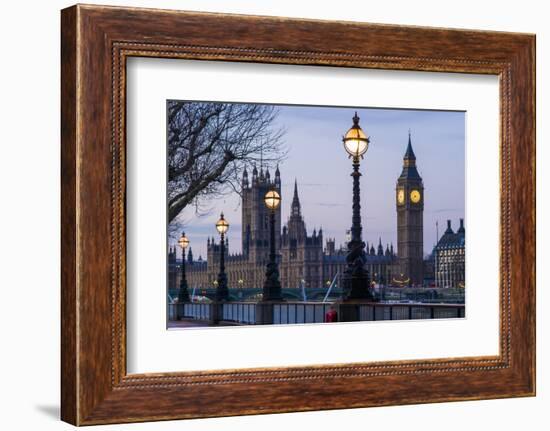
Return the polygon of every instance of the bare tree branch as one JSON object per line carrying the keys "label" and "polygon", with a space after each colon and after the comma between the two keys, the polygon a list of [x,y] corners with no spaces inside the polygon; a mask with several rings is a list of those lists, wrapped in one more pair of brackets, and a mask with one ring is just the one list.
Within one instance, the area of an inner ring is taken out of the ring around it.
{"label": "bare tree branch", "polygon": [[282,143],[283,129],[275,128],[276,108],[266,105],[168,101],[168,124],[168,218],[171,223],[185,207],[193,205],[197,213],[201,212],[202,205],[211,200],[233,191],[241,192],[241,177],[246,166],[250,169],[263,158],[266,164],[273,164],[283,159],[286,154],[286,149]]}

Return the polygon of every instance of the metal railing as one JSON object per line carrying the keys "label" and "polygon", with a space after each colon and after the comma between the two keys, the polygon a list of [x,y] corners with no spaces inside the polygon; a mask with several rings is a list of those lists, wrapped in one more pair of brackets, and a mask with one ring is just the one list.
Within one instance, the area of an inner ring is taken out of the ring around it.
{"label": "metal railing", "polygon": [[[283,302],[272,304],[272,324],[296,324],[319,323],[325,322],[325,317],[331,306],[337,311],[338,321],[342,318],[342,311],[340,307],[356,307],[356,321],[410,320],[452,318],[465,318],[465,308],[463,304],[431,304],[413,303],[409,304],[397,303],[393,304],[383,303],[363,303],[355,304],[311,302]],[[168,320],[192,319],[196,320],[211,321],[214,315],[214,307],[219,307],[219,318],[223,326],[223,321],[246,325],[253,325],[258,324],[259,313],[257,308],[259,303],[243,302],[226,302],[222,303],[187,303],[181,304],[173,303],[168,306]]]}
{"label": "metal railing", "polygon": [[256,324],[256,303],[244,302],[230,302],[222,304],[222,320],[231,322],[235,322],[245,324]]}
{"label": "metal railing", "polygon": [[406,320],[429,319],[452,318],[461,318],[465,317],[465,309],[464,305],[450,304],[396,304],[375,303],[371,304],[359,304],[359,321],[365,321],[388,320]]}
{"label": "metal railing", "polygon": [[210,320],[211,316],[211,311],[212,303],[192,303],[190,302],[181,304],[175,303],[168,304],[168,319],[172,321],[182,319],[206,320]]}
{"label": "metal railing", "polygon": [[331,303],[314,303],[301,302],[297,303],[285,303],[275,304],[273,308],[273,324],[288,324],[321,323],[325,321],[325,315],[331,306]]}

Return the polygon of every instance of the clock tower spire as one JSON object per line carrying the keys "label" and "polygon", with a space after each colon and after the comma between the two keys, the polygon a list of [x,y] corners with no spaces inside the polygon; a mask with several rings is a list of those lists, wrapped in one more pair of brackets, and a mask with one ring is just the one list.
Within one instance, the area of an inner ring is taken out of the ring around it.
{"label": "clock tower spire", "polygon": [[412,147],[410,130],[409,129],[408,143],[403,160],[403,166],[401,174],[397,180],[396,193],[397,227],[398,256],[399,260],[399,269],[405,279],[409,279],[409,285],[421,285],[423,281],[423,225],[424,191],[423,183],[416,166],[416,157]]}

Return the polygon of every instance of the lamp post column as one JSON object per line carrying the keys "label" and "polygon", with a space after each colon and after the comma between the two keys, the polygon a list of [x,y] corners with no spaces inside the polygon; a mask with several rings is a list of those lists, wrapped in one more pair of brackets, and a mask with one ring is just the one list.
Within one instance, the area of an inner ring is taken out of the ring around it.
{"label": "lamp post column", "polygon": [[223,232],[221,233],[220,252],[220,267],[217,282],[218,280],[218,285],[216,291],[216,301],[225,301],[229,298],[229,293],[227,283],[227,276],[225,272],[225,233]]}
{"label": "lamp post column", "polygon": [[266,279],[263,288],[263,301],[282,301],[282,294],[278,267],[276,259],[275,238],[275,210],[270,210],[270,248],[269,261],[266,270]]}
{"label": "lamp post column", "polygon": [[373,299],[369,283],[369,276],[368,272],[365,268],[366,257],[365,252],[365,244],[362,240],[362,233],[360,197],[360,180],[361,174],[359,171],[360,164],[359,157],[353,157],[353,171],[351,175],[353,179],[352,227],[351,228],[351,240],[348,244],[348,253],[346,257],[347,268],[345,272],[344,283],[344,299],[349,300],[364,299],[369,300]]}
{"label": "lamp post column", "polygon": [[190,297],[188,291],[188,284],[186,278],[185,248],[182,248],[182,258],[181,273],[181,277],[178,296],[178,302],[181,303],[190,301]]}
{"label": "lamp post column", "polygon": [[279,277],[279,271],[277,262],[276,247],[275,224],[276,211],[279,207],[281,201],[281,197],[277,190],[269,190],[264,197],[264,202],[270,214],[270,246],[269,261],[266,267],[265,278],[262,295],[262,301],[256,305],[256,324],[272,324],[275,319],[275,308],[274,303],[283,301],[281,285]]}
{"label": "lamp post column", "polygon": [[225,301],[229,299],[229,293],[227,283],[227,276],[225,272],[225,235],[229,228],[229,224],[225,218],[222,211],[220,218],[216,224],[216,230],[219,232],[221,240],[220,243],[220,268],[217,280],[216,295],[216,301]]}
{"label": "lamp post column", "polygon": [[[344,301],[366,300],[370,301],[374,300],[369,281],[369,274],[365,267],[366,261],[365,244],[362,239],[362,234],[360,196],[360,161],[368,149],[370,140],[359,125],[359,118],[356,112],[353,118],[353,125],[347,132],[343,138],[344,147],[349,156],[352,160],[353,171],[351,175],[353,180],[352,220],[351,233],[351,238],[348,244],[348,253],[346,257],[347,268],[344,272],[343,283],[343,297]],[[350,320],[354,320],[350,314]]]}
{"label": "lamp post column", "polygon": [[178,294],[178,301],[177,305],[176,314],[177,319],[184,317],[185,313],[184,306],[185,308],[184,302],[190,302],[190,299],[188,291],[188,286],[186,278],[185,263],[185,251],[189,244],[189,241],[184,232],[182,234],[178,241],[182,251],[181,274],[180,284]]}

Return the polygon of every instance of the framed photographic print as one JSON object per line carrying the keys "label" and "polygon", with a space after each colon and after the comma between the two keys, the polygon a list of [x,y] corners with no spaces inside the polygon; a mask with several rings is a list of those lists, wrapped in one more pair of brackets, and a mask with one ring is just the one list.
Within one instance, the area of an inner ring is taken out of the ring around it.
{"label": "framed photographic print", "polygon": [[78,425],[390,405],[535,395],[535,125],[534,35],[79,5],[62,12],[62,420]]}
{"label": "framed photographic print", "polygon": [[[168,228],[168,328],[208,327],[219,325],[292,324],[464,317],[465,288],[464,165],[464,112],[369,109],[360,110],[372,124],[370,131],[381,138],[380,145],[363,130],[356,110],[339,107],[184,101],[169,100],[167,104]],[[424,183],[407,126],[417,126],[434,165],[425,170],[434,178],[448,179],[435,183],[425,211]],[[360,165],[372,159],[372,168],[368,170],[367,199],[377,203],[363,224],[361,218]],[[454,231],[448,218],[447,227],[439,237],[439,217],[457,217],[460,226]],[[350,127],[339,146],[338,129],[348,121]],[[317,226],[308,232],[306,220],[308,213]],[[424,220],[430,218],[431,232],[424,233]],[[431,245],[424,254],[424,236]],[[347,219],[344,215],[346,207],[353,207]],[[358,187],[353,188],[347,171]],[[285,172],[295,176],[288,182]],[[221,238],[213,238],[214,227]],[[390,236],[382,242],[381,232]]]}

